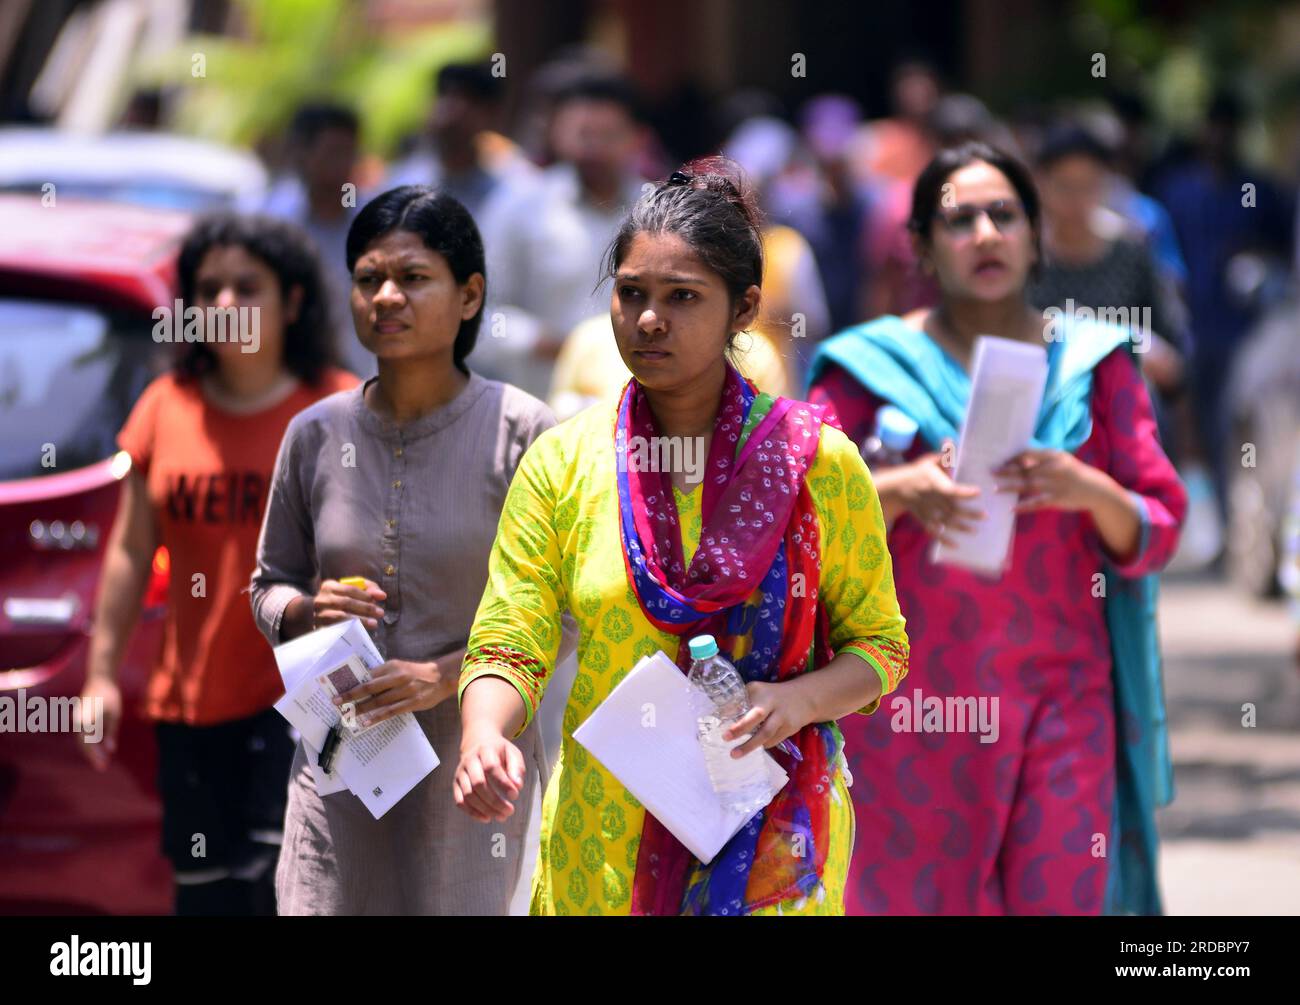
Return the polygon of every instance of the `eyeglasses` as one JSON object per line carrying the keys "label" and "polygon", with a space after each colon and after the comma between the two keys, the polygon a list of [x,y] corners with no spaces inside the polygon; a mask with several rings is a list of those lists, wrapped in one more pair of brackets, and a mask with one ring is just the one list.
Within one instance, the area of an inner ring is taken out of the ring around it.
{"label": "eyeglasses", "polygon": [[982,206],[964,204],[950,209],[936,210],[935,216],[952,236],[967,237],[974,234],[978,220],[981,215],[987,216],[994,227],[1000,234],[1007,234],[1015,231],[1027,221],[1021,203],[1014,201],[998,200]]}

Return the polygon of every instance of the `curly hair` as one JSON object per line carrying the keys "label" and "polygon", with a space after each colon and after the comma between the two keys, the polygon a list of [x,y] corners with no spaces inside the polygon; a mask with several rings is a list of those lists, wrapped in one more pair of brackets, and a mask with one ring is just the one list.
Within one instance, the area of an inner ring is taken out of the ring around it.
{"label": "curly hair", "polygon": [[[263,216],[220,212],[203,216],[195,222],[181,246],[177,268],[181,298],[187,305],[194,301],[197,271],[206,254],[215,247],[239,247],[275,272],[283,301],[295,287],[301,289],[301,302],[296,318],[284,327],[283,366],[306,384],[315,385],[328,367],[336,363],[334,336],[318,255],[308,235],[288,222]],[[174,365],[178,375],[195,379],[215,369],[216,358],[210,347],[200,342],[188,343]]]}

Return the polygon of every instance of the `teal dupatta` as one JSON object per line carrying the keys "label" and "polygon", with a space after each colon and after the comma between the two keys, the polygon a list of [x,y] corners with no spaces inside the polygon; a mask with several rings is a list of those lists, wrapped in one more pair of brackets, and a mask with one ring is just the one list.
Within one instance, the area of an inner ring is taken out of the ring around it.
{"label": "teal dupatta", "polygon": [[[1111,837],[1105,850],[1108,862],[1105,908],[1107,914],[1161,915],[1162,909],[1157,877],[1157,833],[1154,811],[1173,799],[1173,783],[1156,625],[1157,575],[1126,578],[1105,565],[1105,615],[1110,637],[1116,725],[1116,788]],[[936,450],[946,437],[957,441],[970,390],[970,377],[939,345],[893,315],[847,329],[822,343],[811,362],[809,380],[814,383],[828,364],[838,365],[879,398],[897,406],[918,423],[921,437]],[[1077,452],[1092,432],[1091,399],[1093,368],[1130,338],[1125,328],[1088,321],[1073,321],[1057,328],[1057,340],[1045,343],[1049,359],[1047,384],[1032,447]],[[1149,524],[1145,503],[1135,494],[1143,523],[1139,550],[1146,548]]]}

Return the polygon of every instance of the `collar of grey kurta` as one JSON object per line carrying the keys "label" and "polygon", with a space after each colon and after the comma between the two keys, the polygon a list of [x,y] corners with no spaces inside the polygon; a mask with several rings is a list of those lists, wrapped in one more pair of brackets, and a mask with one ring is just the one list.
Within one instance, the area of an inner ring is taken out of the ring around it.
{"label": "collar of grey kurta", "polygon": [[453,400],[423,416],[404,424],[398,424],[377,414],[366,405],[364,398],[365,388],[379,378],[373,377],[354,390],[351,405],[353,414],[362,428],[382,440],[407,443],[447,428],[468,412],[478,399],[489,388],[489,381],[472,371],[468,383]]}

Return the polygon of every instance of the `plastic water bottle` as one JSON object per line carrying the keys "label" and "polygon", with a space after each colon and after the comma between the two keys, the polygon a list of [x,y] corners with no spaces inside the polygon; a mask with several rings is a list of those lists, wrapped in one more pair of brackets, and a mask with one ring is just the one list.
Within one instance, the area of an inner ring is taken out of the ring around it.
{"label": "plastic water bottle", "polygon": [[754,752],[741,758],[732,758],[729,751],[745,741],[744,735],[731,741],[722,740],[722,731],[749,711],[750,705],[744,681],[737,669],[719,653],[716,641],[710,634],[691,638],[688,644],[692,662],[688,677],[693,693],[698,716],[698,735],[710,779],[724,806],[729,810],[751,816],[768,803],[773,793],[764,760]]}
{"label": "plastic water bottle", "polygon": [[918,424],[897,407],[888,405],[880,408],[876,413],[874,432],[864,440],[861,446],[861,453],[869,468],[875,469],[905,464],[905,455],[911,447],[919,429]]}

